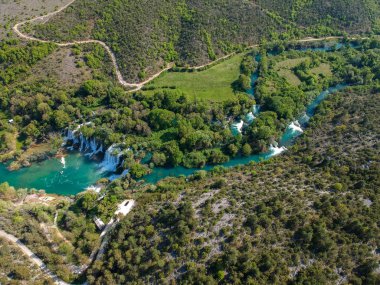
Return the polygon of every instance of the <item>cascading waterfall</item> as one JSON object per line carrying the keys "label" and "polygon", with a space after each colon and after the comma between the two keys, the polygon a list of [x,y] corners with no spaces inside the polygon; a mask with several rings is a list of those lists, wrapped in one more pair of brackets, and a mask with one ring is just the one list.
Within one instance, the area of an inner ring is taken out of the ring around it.
{"label": "cascading waterfall", "polygon": [[[89,123],[80,124],[73,130],[68,129],[65,139],[65,142],[72,141],[73,146],[69,147],[70,151],[74,149],[74,145],[77,145],[80,152],[85,153],[86,156],[91,157],[99,153],[104,152],[103,148],[103,144],[97,142],[96,138],[86,138],[82,133],[78,133],[81,127],[87,125],[91,124],[91,122],[87,122]],[[112,145],[105,151],[103,160],[100,164],[100,168],[105,172],[115,172],[120,163],[120,159],[122,155],[121,150],[114,145]]]}
{"label": "cascading waterfall", "polygon": [[258,105],[253,105],[252,107],[252,111],[245,115],[244,122],[242,119],[240,122],[236,122],[231,125],[231,130],[234,136],[241,134],[245,123],[248,125],[252,124],[256,118],[256,117],[260,112],[260,106]]}
{"label": "cascading waterfall", "polygon": [[[124,152],[120,148],[115,145],[112,145],[104,152],[103,144],[98,142],[95,138],[87,138],[79,131],[82,126],[86,125],[91,124],[91,122],[79,125],[73,130],[67,128],[66,135],[64,138],[64,142],[63,146],[69,142],[73,145],[68,147],[69,150],[73,150],[76,148],[82,153],[86,156],[90,158],[99,153],[104,153],[104,159],[99,165],[100,172],[106,173],[111,172],[116,172],[118,166],[122,164],[121,159]],[[129,169],[125,169],[121,174],[113,174],[107,178],[111,181],[124,176],[129,172]],[[92,185],[84,189],[87,191],[90,190],[99,193],[101,189],[98,185]],[[64,169],[66,164],[62,156],[61,161]]]}
{"label": "cascading waterfall", "polygon": [[244,125],[244,121],[242,120],[239,122],[235,123],[231,125],[231,130],[233,134],[233,135],[237,135],[242,133],[242,130]]}
{"label": "cascading waterfall", "polygon": [[91,139],[90,139],[89,143],[89,147],[91,151],[91,155],[92,154],[96,152],[98,148],[97,143],[95,138]]}
{"label": "cascading waterfall", "polygon": [[79,145],[78,148],[79,151],[84,153],[85,152],[89,152],[84,155],[91,157],[96,154],[103,152],[103,146],[102,144],[98,144],[97,140],[94,138],[87,139],[81,132],[79,135],[77,133],[82,126],[91,124],[91,122],[86,122],[88,123],[81,124],[79,125],[73,130],[68,129],[65,137],[64,140],[66,145],[68,141],[72,141],[73,146],[68,147],[69,150],[74,150],[74,145]]}
{"label": "cascading waterfall", "polygon": [[292,131],[293,132],[303,133],[303,130],[299,122],[298,121],[298,120],[294,121],[288,126],[288,129]]}
{"label": "cascading waterfall", "polygon": [[252,124],[256,117],[254,116],[253,112],[251,112],[247,114],[245,118],[246,123],[250,125],[251,124]]}
{"label": "cascading waterfall", "polygon": [[100,165],[100,166],[103,172],[104,171],[115,172],[120,163],[120,159],[122,155],[120,148],[119,148],[115,145],[111,145],[106,151],[105,153],[103,162]]}
{"label": "cascading waterfall", "polygon": [[253,105],[252,109],[253,115],[257,116],[259,114],[260,110],[260,106],[258,105]]}
{"label": "cascading waterfall", "polygon": [[86,151],[88,147],[88,143],[86,138],[84,137],[82,133],[80,135],[80,146],[79,150],[80,152],[84,152]]}
{"label": "cascading waterfall", "polygon": [[270,156],[275,156],[280,154],[287,150],[287,148],[283,146],[282,147],[271,145],[270,144],[269,153],[270,151]]}
{"label": "cascading waterfall", "polygon": [[125,169],[121,174],[117,174],[111,175],[108,179],[111,181],[113,181],[119,178],[121,178],[125,176],[129,173],[129,169]]}
{"label": "cascading waterfall", "polygon": [[[104,152],[103,144],[99,143],[95,138],[87,138],[81,133],[79,131],[82,126],[91,124],[91,122],[87,122],[89,123],[80,124],[73,130],[68,129],[65,138],[65,144],[70,141],[74,144],[67,149],[74,150],[75,145],[77,146],[79,151],[86,154],[85,156],[91,157],[99,153],[104,153],[104,157],[103,161],[99,165],[102,172],[115,172],[121,163],[121,158],[123,154],[120,148],[115,145],[111,146]],[[124,172],[117,177],[125,176],[128,172],[128,170],[124,170]]]}
{"label": "cascading waterfall", "polygon": [[299,118],[298,123],[299,121],[300,125],[304,125],[303,126],[307,124],[310,120],[310,117],[305,113]]}

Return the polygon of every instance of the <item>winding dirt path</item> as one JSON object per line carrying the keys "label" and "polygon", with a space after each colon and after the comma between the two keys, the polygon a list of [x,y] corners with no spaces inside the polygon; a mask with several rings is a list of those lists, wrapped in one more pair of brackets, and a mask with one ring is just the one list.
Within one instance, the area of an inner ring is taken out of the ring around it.
{"label": "winding dirt path", "polygon": [[[49,13],[43,16],[39,16],[31,19],[20,22],[13,26],[13,31],[21,38],[25,40],[31,41],[35,41],[43,43],[53,43],[61,47],[66,47],[75,45],[80,44],[95,43],[103,46],[109,55],[113,64],[118,81],[123,87],[133,88],[129,91],[131,92],[140,90],[143,86],[150,82],[159,76],[164,72],[170,69],[174,66],[174,63],[167,64],[169,65],[157,73],[151,76],[144,81],[137,83],[129,83],[125,81],[120,71],[115,55],[107,45],[103,41],[89,39],[62,43],[58,42],[44,40],[36,38],[32,36],[27,35],[20,31],[20,27],[27,23],[32,23],[38,21],[47,21],[49,17],[56,15],[64,10],[77,0],[73,0],[61,7],[57,10]],[[325,41],[330,40],[342,39],[344,37],[338,36],[330,36],[332,37],[312,38],[306,38],[295,41],[300,43],[309,42]],[[234,52],[206,64],[201,65],[192,67],[189,67],[189,69],[198,70],[214,64],[232,56],[237,53]],[[246,48],[252,48],[259,47],[259,44],[255,44]]]}
{"label": "winding dirt path", "polygon": [[53,12],[47,14],[43,16],[39,16],[31,19],[20,22],[13,26],[13,31],[21,38],[25,40],[31,41],[35,41],[43,43],[53,43],[60,47],[66,47],[75,45],[80,44],[95,43],[101,45],[106,50],[110,57],[114,67],[118,82],[124,87],[133,88],[133,89],[129,91],[135,91],[139,90],[146,84],[156,78],[164,72],[172,68],[173,64],[171,63],[164,69],[148,78],[148,79],[142,82],[138,83],[129,83],[125,81],[120,71],[116,58],[114,54],[111,50],[104,42],[97,40],[91,40],[93,39],[85,40],[75,41],[63,43],[39,39],[28,35],[21,32],[19,28],[25,24],[34,22],[39,21],[46,21],[50,17],[56,15],[64,10],[77,0],[72,0],[57,10]]}

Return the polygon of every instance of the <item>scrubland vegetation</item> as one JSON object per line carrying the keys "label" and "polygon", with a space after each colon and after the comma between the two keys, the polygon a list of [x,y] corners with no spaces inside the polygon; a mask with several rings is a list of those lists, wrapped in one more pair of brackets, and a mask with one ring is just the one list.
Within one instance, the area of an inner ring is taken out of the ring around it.
{"label": "scrubland vegetation", "polygon": [[60,41],[94,38],[105,42],[115,53],[123,74],[127,81],[136,81],[141,80],[156,72],[170,62],[175,62],[178,66],[199,65],[231,52],[240,50],[246,46],[258,43],[264,38],[287,40],[308,36],[342,35],[346,32],[351,34],[376,32],[380,10],[376,1],[304,1],[273,1],[269,0],[255,1],[186,0],[176,1],[142,1],[136,2],[124,0],[102,1],[103,0],[91,1],[75,1],[67,10],[35,28],[35,35],[42,38]]}
{"label": "scrubland vegetation", "polygon": [[[0,43],[0,161],[13,161],[11,168],[17,168],[55,153],[62,145],[62,133],[86,122],[78,131],[86,138],[95,138],[106,147],[116,143],[123,151],[123,164],[117,170],[130,169],[129,173],[119,180],[98,180],[101,192],[88,191],[49,202],[28,202],[29,197],[41,197],[43,192],[32,189],[15,189],[6,183],[0,184],[0,228],[17,237],[42,259],[65,282],[83,282],[86,278],[89,284],[343,284],[379,284],[380,238],[379,157],[380,41],[377,37],[349,42],[346,36],[341,48],[334,48],[335,43],[295,43],[290,40],[306,36],[357,33],[371,34],[379,31],[379,4],[375,1],[264,1],[170,1],[79,1],[43,25],[24,27],[36,36],[61,41],[86,38],[100,39],[113,49],[126,80],[142,80],[172,61],[177,66],[137,92],[128,92],[117,84],[107,53],[101,46],[92,44],[62,48],[46,43],[26,43],[8,38]],[[266,161],[228,169],[217,166],[209,172],[201,170],[205,165],[218,165],[232,158],[267,151],[270,145],[278,141],[289,123],[304,113],[307,105],[322,91],[338,84],[346,84],[347,88],[328,97],[319,107],[304,133],[284,155]],[[38,273],[12,245],[0,240],[0,283],[50,284],[48,280],[33,278]],[[99,247],[101,230],[93,223],[96,217],[107,223],[115,212],[117,204],[125,199],[134,199],[137,205],[110,233],[110,240],[101,259],[94,262],[84,274],[79,273]],[[173,167],[200,168],[190,177],[165,178],[154,185],[146,184],[143,179],[154,167]],[[256,104],[262,106],[253,123],[245,125],[241,134],[233,135],[230,124],[243,120]],[[187,66],[205,63],[232,52],[237,54],[210,68],[184,72]],[[254,97],[246,92],[252,88],[252,74],[259,76],[254,83]],[[258,50],[246,50],[247,45],[262,42]],[[317,46],[328,46],[325,51],[306,50]]]}
{"label": "scrubland vegetation", "polygon": [[52,281],[45,277],[43,272],[42,272],[33,265],[21,251],[12,244],[5,240],[0,239],[0,280],[2,284],[30,284],[34,285],[51,284]]}
{"label": "scrubland vegetation", "polygon": [[112,284],[141,282],[145,283],[212,284],[334,284],[338,282],[345,284],[375,284],[379,282],[378,267],[379,228],[377,222],[379,218],[379,151],[378,132],[379,88],[365,87],[351,89],[331,96],[320,107],[307,132],[286,155],[266,162],[230,169],[216,168],[208,174],[201,171],[191,177],[189,182],[183,178],[169,179],[160,182],[149,191],[139,193],[138,206],[125,218],[114,232],[113,239],[103,260],[95,263],[87,274],[89,282],[95,284]]}

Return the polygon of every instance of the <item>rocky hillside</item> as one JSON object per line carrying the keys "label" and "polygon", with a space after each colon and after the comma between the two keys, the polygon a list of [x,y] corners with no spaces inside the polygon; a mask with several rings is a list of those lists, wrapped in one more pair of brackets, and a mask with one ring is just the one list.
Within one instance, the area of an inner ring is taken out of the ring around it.
{"label": "rocky hillside", "polygon": [[109,1],[99,0],[78,0],[67,9],[47,22],[36,27],[35,34],[41,38],[62,41],[91,38],[106,42],[115,53],[125,78],[130,81],[139,81],[162,68],[166,63],[175,61],[178,65],[198,65],[212,60],[227,53],[258,42],[264,37],[274,37],[280,33],[282,38],[337,34],[346,31],[350,33],[370,32],[377,22],[379,9],[377,2],[365,0],[357,1],[293,0],[291,4],[287,1],[258,0],[260,1],[222,0],[171,0],[165,1],[159,0],[145,1],[113,0]]}
{"label": "rocky hillside", "polygon": [[90,284],[144,283],[149,284],[334,284],[378,284],[380,280],[378,272],[380,231],[378,223],[380,216],[379,183],[379,121],[377,116],[380,96],[378,88],[363,87],[347,90],[342,93],[333,95],[321,105],[308,130],[295,146],[286,154],[270,161],[230,170],[218,168],[209,174],[200,171],[188,181],[183,178],[163,180],[147,192],[138,193],[138,206],[115,230],[111,243],[102,261],[96,262],[87,274]]}

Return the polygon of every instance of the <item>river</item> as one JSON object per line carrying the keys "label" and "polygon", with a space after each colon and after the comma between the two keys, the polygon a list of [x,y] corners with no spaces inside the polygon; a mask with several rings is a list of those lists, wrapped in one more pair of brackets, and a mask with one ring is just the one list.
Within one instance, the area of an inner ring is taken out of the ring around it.
{"label": "river", "polygon": [[[82,191],[87,187],[95,183],[98,179],[111,176],[109,172],[102,170],[98,163],[91,160],[86,156],[77,152],[69,152],[64,161],[54,158],[38,163],[34,163],[31,167],[25,168],[15,171],[9,171],[6,164],[0,164],[0,183],[7,182],[12,186],[19,188],[29,188],[42,189],[49,193],[65,195],[73,195]],[[274,148],[267,153],[253,155],[245,157],[236,157],[225,163],[221,166],[230,167],[246,164],[252,161],[257,162],[268,159],[275,155],[280,154],[287,147],[291,146],[295,139],[301,134],[309,119],[313,116],[317,106],[331,93],[341,90],[346,85],[338,85],[323,92],[311,102],[306,111],[298,120],[291,123],[284,133],[280,141],[279,146]],[[187,169],[182,167],[168,168],[157,168],[153,169],[152,173],[144,177],[145,181],[151,183],[155,183],[161,179],[171,176],[189,175],[200,169]],[[318,51],[329,51],[335,48],[342,48],[342,43],[334,47],[302,48],[301,51],[313,50]],[[247,93],[254,97],[254,85],[258,78],[258,73],[252,74],[252,87]],[[202,170],[210,170],[215,166],[207,166]]]}

